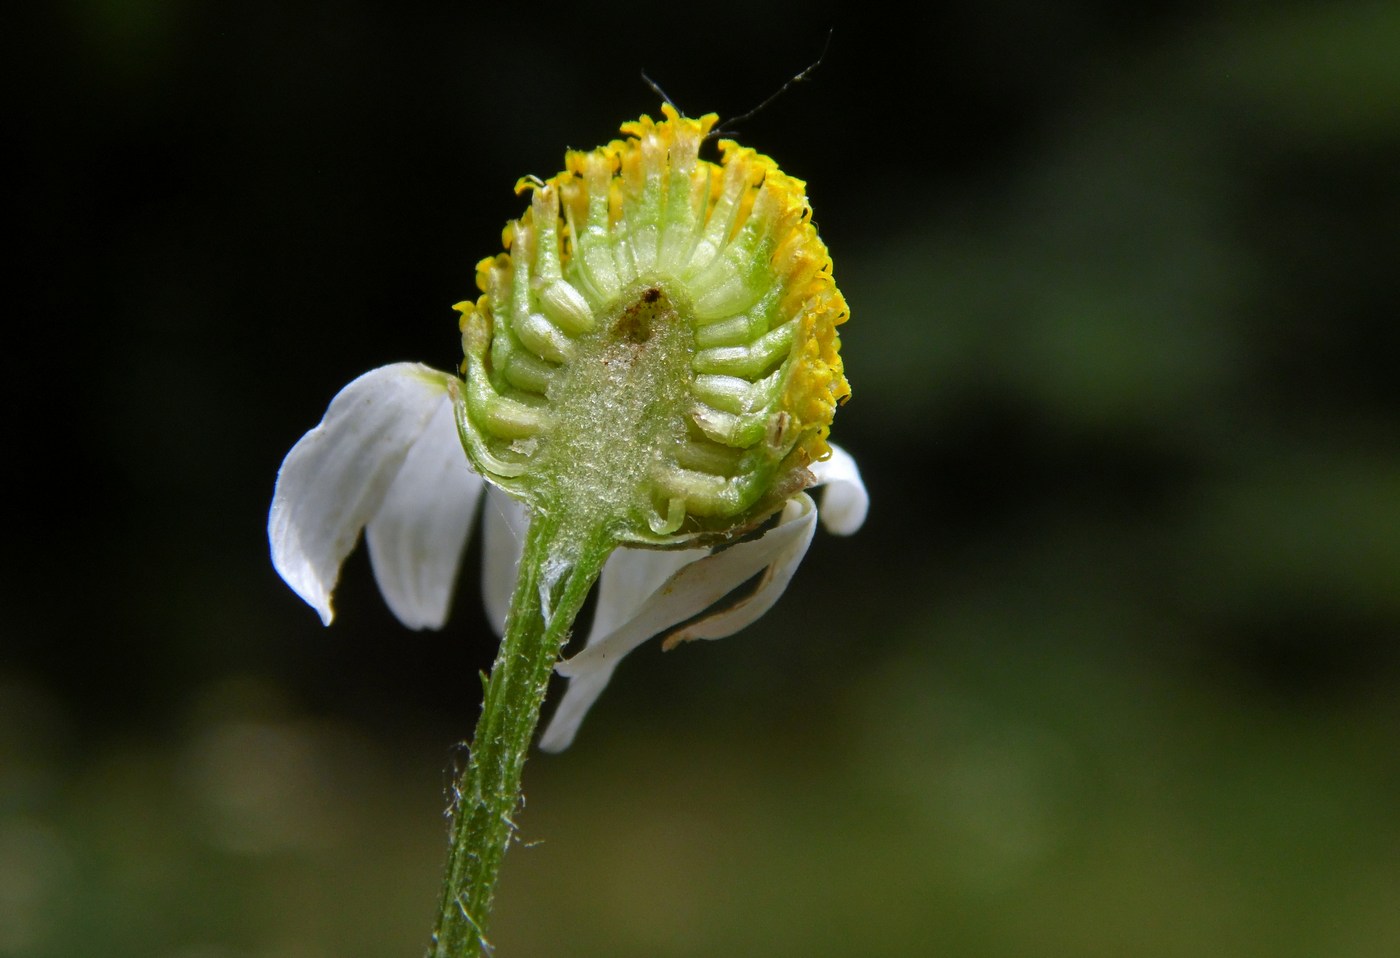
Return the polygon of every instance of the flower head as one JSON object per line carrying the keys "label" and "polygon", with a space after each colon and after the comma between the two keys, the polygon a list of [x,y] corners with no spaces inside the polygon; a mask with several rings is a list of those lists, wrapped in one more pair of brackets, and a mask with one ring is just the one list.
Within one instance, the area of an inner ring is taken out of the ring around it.
{"label": "flower head", "polygon": [[836,404],[848,397],[836,330],[849,312],[831,277],[831,259],[812,225],[802,182],[783,173],[771,159],[726,139],[720,165],[698,158],[699,151],[717,117],[683,118],[667,103],[661,123],[644,117],[621,128],[629,137],[588,152],[569,152],[565,170],[549,180],[523,179],[516,190],[531,192],[531,208],[503,233],[508,251],[478,263],[479,300],[460,304],[464,351],[463,440],[481,474],[539,508],[564,497],[609,503],[607,518],[619,541],[664,545],[733,534],[762,520],[810,482],[806,467],[830,454],[826,440]]}
{"label": "flower head", "polygon": [[[769,609],[786,586],[811,539],[819,511],[803,489],[825,483],[822,519],[832,532],[851,533],[863,522],[868,500],[853,459],[826,441],[835,406],[848,396],[836,330],[848,311],[831,278],[831,261],[812,224],[802,182],[786,175],[769,158],[724,140],[718,165],[697,156],[716,118],[683,119],[668,104],[659,123],[645,117],[621,127],[628,138],[566,157],[566,170],[547,181],[524,179],[517,189],[532,192],[530,209],[503,233],[507,251],[478,264],[479,300],[459,305],[464,355],[460,377],[407,362],[372,370],[347,386],[283,461],[268,522],[274,564],[287,583],[329,622],[337,572],[364,529],[378,583],[396,617],[412,628],[441,627],[485,480],[495,487],[487,503],[484,590],[491,618],[502,627],[529,516],[550,515],[607,542],[598,609],[586,647],[558,668],[572,683],[541,744],[564,748],[621,657],[651,636],[666,634],[667,643],[730,635]],[[757,576],[757,588],[728,606],[722,601]]]}

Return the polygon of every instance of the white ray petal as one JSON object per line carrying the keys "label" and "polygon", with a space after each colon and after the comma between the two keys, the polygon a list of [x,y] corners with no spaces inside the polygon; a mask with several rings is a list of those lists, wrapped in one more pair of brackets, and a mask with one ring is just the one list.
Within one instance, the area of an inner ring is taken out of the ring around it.
{"label": "white ray petal", "polygon": [[459,439],[451,400],[444,396],[420,437],[411,448],[379,508],[366,526],[366,539],[376,579],[387,604],[402,623],[412,629],[441,628],[447,617],[464,549],[484,483],[471,468]]}
{"label": "white ray petal", "polygon": [[600,577],[597,609],[588,640],[588,645],[600,640],[634,616],[656,589],[681,568],[708,555],[709,549],[689,549],[665,550],[623,547],[615,550],[606,563]]}
{"label": "white ray petal", "polygon": [[483,511],[483,560],[482,581],[483,599],[488,619],[498,636],[502,637],[530,519],[529,506],[492,485],[488,490]]}
{"label": "white ray petal", "polygon": [[804,552],[816,520],[816,507],[804,493],[789,502],[778,525],[756,539],[740,542],[684,565],[653,590],[626,620],[605,634],[594,636],[583,650],[557,666],[558,673],[570,678],[570,685],[539,745],[546,750],[557,751],[569,746],[587,710],[602,691],[619,661],[629,652],[647,640],[699,614],[769,566],[786,560],[793,552]]}
{"label": "white ray petal", "polygon": [[333,399],[321,423],[302,437],[287,455],[279,471],[267,529],[275,567],[290,587],[317,611],[328,626],[333,618],[331,597],[341,565],[354,546],[363,527],[376,513],[408,454],[441,403],[448,376],[420,364],[402,363],[371,370],[342,389]]}
{"label": "white ray petal", "polygon": [[584,718],[591,707],[609,683],[616,666],[616,661],[589,672],[570,679],[566,693],[559,703],[538,743],[541,750],[549,752],[561,752],[571,745]]}
{"label": "white ray petal", "polygon": [[869,497],[854,459],[843,449],[833,444],[830,459],[814,463],[809,468],[816,478],[817,484],[826,486],[822,499],[820,512],[823,525],[834,534],[851,535],[861,527],[867,515],[869,504]]}
{"label": "white ray petal", "polygon": [[789,523],[793,524],[790,543],[764,571],[755,591],[734,604],[698,619],[667,637],[664,647],[669,649],[680,642],[696,639],[718,639],[732,635],[755,621],[771,609],[785,591],[811,544],[816,525],[810,514],[814,507],[809,497],[802,496],[789,501],[777,526],[767,534],[772,535]]}
{"label": "white ray petal", "polygon": [[[649,596],[679,569],[708,555],[707,549],[659,550],[622,547],[615,550],[605,565],[600,577],[598,602],[587,644],[592,644],[605,638],[637,613]],[[619,659],[609,661],[590,673],[572,678],[539,743],[542,749],[555,752],[564,750],[570,745],[583,718],[609,682]]]}

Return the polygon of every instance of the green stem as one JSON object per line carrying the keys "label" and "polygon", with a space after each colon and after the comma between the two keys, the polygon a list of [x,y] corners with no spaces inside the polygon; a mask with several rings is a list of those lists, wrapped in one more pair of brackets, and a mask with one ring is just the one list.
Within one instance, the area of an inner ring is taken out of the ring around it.
{"label": "green stem", "polygon": [[521,776],[550,676],[575,619],[614,544],[597,529],[582,529],[555,516],[536,514],[529,527],[502,643],[485,689],[485,697],[467,765],[454,784],[450,846],[439,914],[429,954],[433,958],[471,958],[490,949],[485,934],[501,861],[515,828],[513,817],[521,802]]}

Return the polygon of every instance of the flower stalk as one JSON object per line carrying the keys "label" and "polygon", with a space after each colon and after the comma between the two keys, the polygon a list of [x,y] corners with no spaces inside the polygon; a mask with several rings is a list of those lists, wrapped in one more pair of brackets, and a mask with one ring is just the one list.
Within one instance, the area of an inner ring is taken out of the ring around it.
{"label": "flower stalk", "polygon": [[501,863],[515,829],[514,816],[521,803],[522,772],[552,672],[575,619],[613,547],[609,537],[597,530],[582,529],[559,514],[536,513],[530,523],[502,643],[485,687],[484,701],[467,763],[453,787],[449,855],[431,951],[432,958],[460,958],[490,949],[484,937]]}

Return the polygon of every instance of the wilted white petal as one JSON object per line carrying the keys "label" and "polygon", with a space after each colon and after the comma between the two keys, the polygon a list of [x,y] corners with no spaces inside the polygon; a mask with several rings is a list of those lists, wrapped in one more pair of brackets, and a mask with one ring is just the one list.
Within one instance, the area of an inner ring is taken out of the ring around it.
{"label": "wilted white petal", "polygon": [[[686,565],[706,557],[710,551],[705,549],[677,550],[655,550],[622,547],[615,550],[606,563],[600,577],[597,608],[587,644],[591,645],[605,638],[639,611],[646,600],[673,574]],[[570,745],[584,716],[610,680],[619,658],[607,661],[590,673],[572,678],[540,741],[540,747],[547,751],[561,751]]]}
{"label": "wilted white petal", "polygon": [[559,703],[538,743],[541,749],[548,752],[559,752],[568,748],[572,743],[584,717],[610,681],[617,662],[611,662],[594,670],[570,679],[566,693]]}
{"label": "wilted white petal", "polygon": [[817,484],[827,486],[822,495],[820,514],[824,526],[834,534],[850,535],[859,529],[865,520],[868,510],[869,498],[854,459],[844,450],[833,444],[831,457],[824,461],[813,463],[809,468],[816,478]]}
{"label": "wilted white petal", "polygon": [[624,547],[616,549],[607,561],[600,576],[597,608],[587,644],[593,644],[606,636],[634,616],[653,592],[682,567],[710,555],[709,548],[666,550]]}
{"label": "wilted white petal", "polygon": [[572,676],[610,660],[615,661],[646,640],[700,613],[805,541],[816,516],[815,506],[805,494],[799,494],[786,508],[798,510],[796,517],[780,523],[757,538],[739,542],[685,565],[654,590],[626,622],[589,645],[572,658],[560,663],[558,670],[563,675]]}
{"label": "wilted white petal", "polygon": [[440,628],[447,618],[463,551],[484,483],[470,467],[458,435],[452,401],[445,395],[423,432],[408,453],[379,508],[366,526],[366,539],[375,576],[388,606],[403,624],[413,629]]}
{"label": "wilted white petal", "polygon": [[493,486],[488,489],[483,518],[483,599],[488,619],[498,636],[503,636],[505,622],[516,582],[518,566],[522,555],[530,518],[529,508],[522,502]]}
{"label": "wilted white petal", "polygon": [[771,536],[788,526],[792,541],[766,569],[754,591],[736,603],[697,620],[669,636],[666,647],[693,639],[717,639],[732,635],[755,621],[767,612],[783,594],[810,546],[815,530],[812,514],[816,508],[806,495],[789,500],[777,526],[766,534]]}
{"label": "wilted white petal", "polygon": [[331,595],[341,566],[368,520],[374,515],[409,452],[442,402],[447,376],[420,364],[400,363],[369,371],[345,387],[332,401],[321,423],[302,437],[285,458],[278,475],[268,528],[274,566],[291,588],[317,610],[326,625],[332,620]]}
{"label": "wilted white petal", "polygon": [[604,687],[621,658],[645,641],[700,613],[768,567],[806,549],[816,520],[816,508],[804,493],[789,503],[779,524],[756,539],[740,542],[685,565],[654,589],[629,618],[607,634],[592,638],[586,648],[557,666],[557,672],[571,679],[569,688],[541,742],[543,748],[556,751],[570,744],[586,711]]}

